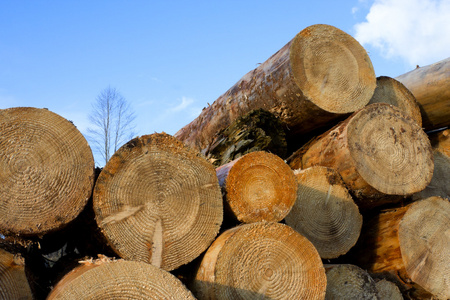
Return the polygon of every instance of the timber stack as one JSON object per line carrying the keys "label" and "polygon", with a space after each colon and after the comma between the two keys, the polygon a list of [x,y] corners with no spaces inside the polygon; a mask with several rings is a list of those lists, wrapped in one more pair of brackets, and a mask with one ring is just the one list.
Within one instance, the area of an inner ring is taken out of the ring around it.
{"label": "timber stack", "polygon": [[35,108],[13,108],[0,110],[0,299],[77,299],[108,298],[165,299],[450,299],[450,190],[450,131],[449,59],[417,69],[396,78],[376,76],[367,52],[354,38],[337,28],[327,25],[313,25],[303,30],[263,64],[245,75],[194,120],[174,134],[156,133],[134,138],[120,148],[102,169],[95,169],[91,148],[73,123],[48,110]]}

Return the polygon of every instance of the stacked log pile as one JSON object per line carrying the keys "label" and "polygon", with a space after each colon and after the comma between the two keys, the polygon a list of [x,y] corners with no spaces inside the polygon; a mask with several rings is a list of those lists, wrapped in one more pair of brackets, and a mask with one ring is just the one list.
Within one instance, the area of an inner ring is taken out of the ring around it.
{"label": "stacked log pile", "polygon": [[[313,25],[305,29],[259,67],[247,74],[190,123],[173,135],[158,133],[134,138],[120,148],[102,169],[95,169],[90,147],[73,124],[48,110],[33,108],[13,108],[0,111],[0,299],[78,299],[107,298],[158,299],[375,299],[450,299],[450,274],[449,131],[438,129],[450,125],[448,84],[450,60],[446,60],[430,67],[422,67],[396,78],[376,77],[370,58],[358,42],[339,29],[326,25]],[[417,77],[429,79],[430,85],[418,83]]]}

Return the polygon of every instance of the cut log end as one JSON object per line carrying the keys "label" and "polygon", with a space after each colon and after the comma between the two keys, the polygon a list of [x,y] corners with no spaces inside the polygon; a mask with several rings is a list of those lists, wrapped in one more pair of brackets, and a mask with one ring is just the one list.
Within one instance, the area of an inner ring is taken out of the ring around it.
{"label": "cut log end", "polygon": [[0,299],[33,299],[32,292],[25,273],[25,265],[24,260],[21,256],[10,253],[0,248]]}
{"label": "cut log end", "polygon": [[372,63],[365,49],[352,37],[339,29],[328,25],[319,24],[305,28],[295,37],[291,45],[290,57],[291,61],[291,68],[296,82],[307,99],[326,111],[334,113],[351,113],[367,105],[376,87],[376,78]]}

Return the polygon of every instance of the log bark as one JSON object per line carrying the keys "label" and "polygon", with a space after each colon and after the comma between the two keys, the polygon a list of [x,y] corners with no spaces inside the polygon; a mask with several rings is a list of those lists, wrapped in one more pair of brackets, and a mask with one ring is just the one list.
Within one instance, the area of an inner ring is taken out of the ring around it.
{"label": "log bark", "polygon": [[293,207],[285,219],[286,224],[290,226],[309,240],[314,245],[322,259],[331,259],[347,253],[355,244],[359,237],[362,224],[362,217],[358,209],[351,196],[347,190],[339,174],[333,169],[320,166],[316,166],[301,170],[296,170],[295,173],[298,183],[297,199]]}
{"label": "log bark", "polygon": [[395,78],[402,83],[413,93],[419,104],[422,114],[423,126],[427,131],[430,130],[450,126],[450,91],[447,86],[450,86],[450,57],[433,64],[422,67],[419,67],[409,72]]}
{"label": "log bark", "polygon": [[266,61],[257,68],[249,72],[210,106],[204,109],[197,118],[177,132],[175,136],[187,144],[202,150],[208,147],[216,133],[230,125],[236,119],[254,109],[264,109],[279,117],[288,129],[287,134],[294,135],[308,132],[319,127],[323,127],[343,114],[347,114],[353,112],[367,104],[373,94],[376,84],[376,79],[372,64],[366,51],[354,38],[342,31],[332,26],[319,24],[308,27],[303,30],[292,40]]}
{"label": "log bark", "polygon": [[149,264],[142,262],[119,260],[111,260],[104,257],[97,260],[84,261],[82,265],[69,272],[55,287],[49,295],[47,300],[60,299],[72,300],[87,299],[185,299],[195,299],[191,292],[174,276],[168,272]]}
{"label": "log bark", "polygon": [[162,133],[135,138],[123,146],[113,155],[100,174],[94,189],[93,202],[97,223],[111,246],[121,258],[130,260],[145,261],[169,271],[189,262],[204,252],[218,234],[223,216],[223,206],[221,193],[214,167],[199,153],[187,147],[172,136]]}
{"label": "log bark", "polygon": [[343,179],[359,207],[364,210],[399,200],[406,196],[424,190],[431,180],[434,166],[431,145],[427,136],[415,121],[397,108],[384,103],[376,103],[368,106],[355,113],[343,122],[301,148],[287,160],[292,169],[306,168],[316,165],[320,165],[336,169]]}
{"label": "log bark", "polygon": [[380,214],[368,223],[367,227],[361,235],[361,239],[355,249],[353,256],[358,265],[372,273],[383,273],[388,277],[395,280],[402,292],[415,298],[424,299],[429,299],[431,295],[439,299],[449,299],[450,285],[448,278],[448,267],[450,263],[450,238],[449,234],[450,214],[450,201],[437,197],[431,197],[400,208],[388,210]]}
{"label": "log bark", "polygon": [[193,293],[199,300],[207,299],[324,299],[326,287],[326,278],[322,262],[314,246],[304,237],[288,226],[280,223],[273,223],[257,222],[259,223],[246,224],[227,230],[218,237],[204,255],[192,286]]}
{"label": "log bark", "polygon": [[33,299],[33,295],[28,281],[26,277],[24,264],[25,265],[24,259],[19,255],[15,255],[4,250],[0,248],[0,299],[22,299],[24,300],[29,299]]}
{"label": "log bark", "polygon": [[36,235],[59,229],[74,219],[82,210],[90,197],[94,183],[94,159],[90,148],[83,136],[72,123],[60,116],[47,110],[28,107],[20,107],[0,110],[0,177],[0,232],[6,235]]}
{"label": "log bark", "polygon": [[422,118],[418,102],[414,96],[402,83],[395,79],[390,77],[384,76],[377,77],[377,86],[374,92],[374,94],[368,104],[377,103],[387,103],[397,107],[408,115],[414,120],[416,121],[419,126],[422,126]]}
{"label": "log bark", "polygon": [[229,126],[225,129],[219,132],[214,138],[212,142],[205,152],[205,156],[217,167],[221,166],[246,154],[257,151],[267,151],[283,158],[285,158],[287,150],[287,146],[286,137],[283,126],[279,119],[272,114],[262,109],[254,110],[243,116],[238,118]]}
{"label": "log bark", "polygon": [[325,299],[330,300],[352,299],[379,300],[376,283],[366,271],[355,265],[347,264],[339,264],[337,265],[324,265],[326,272],[327,282],[326,295]]}
{"label": "log bark", "polygon": [[235,160],[216,169],[216,173],[223,192],[225,207],[226,212],[240,222],[249,223],[262,221],[275,222],[281,221],[289,212],[293,206],[297,198],[297,182],[293,172],[285,162],[279,157],[273,154],[262,151],[257,151],[245,155]]}

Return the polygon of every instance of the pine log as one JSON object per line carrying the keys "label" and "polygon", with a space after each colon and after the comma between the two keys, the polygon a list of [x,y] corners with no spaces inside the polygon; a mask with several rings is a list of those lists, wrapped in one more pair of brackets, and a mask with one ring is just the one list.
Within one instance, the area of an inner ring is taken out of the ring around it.
{"label": "pine log", "polygon": [[33,299],[33,295],[26,277],[24,264],[25,265],[24,259],[19,255],[15,255],[4,250],[0,248],[0,299]]}
{"label": "pine log", "polygon": [[36,235],[59,229],[74,219],[82,210],[90,197],[94,183],[94,161],[91,149],[83,136],[71,122],[56,114],[47,110],[28,107],[20,107],[0,110],[0,231],[5,235]]}
{"label": "pine log", "polygon": [[326,278],[322,262],[314,246],[304,237],[288,226],[280,223],[273,223],[257,222],[259,223],[245,224],[225,231],[217,238],[204,255],[192,286],[193,293],[199,300],[206,299],[224,300],[237,299],[324,299],[326,288]]}
{"label": "pine log", "polygon": [[408,115],[414,120],[416,121],[419,126],[422,126],[422,118],[420,110],[419,105],[413,94],[400,82],[393,78],[385,76],[377,77],[377,86],[375,90],[374,94],[368,104],[377,103],[387,103],[397,107]]}
{"label": "pine log", "polygon": [[87,299],[152,299],[156,300],[163,299],[195,299],[191,292],[174,276],[168,272],[149,264],[142,262],[119,260],[109,260],[106,256],[96,260],[84,261],[82,265],[74,269],[70,272],[59,282],[48,296],[47,300],[60,299],[72,300]]}
{"label": "pine log", "polygon": [[269,112],[261,109],[251,111],[247,114],[237,119],[229,126],[225,129],[221,131],[214,137],[213,141],[205,151],[205,156],[217,167],[223,165],[248,153],[258,151],[266,151],[285,158],[287,150],[287,144],[283,126],[279,119]]}
{"label": "pine log", "polygon": [[409,72],[395,78],[402,83],[413,93],[419,104],[422,115],[423,125],[426,131],[430,130],[450,126],[450,89],[448,88],[450,85],[450,57],[433,64],[422,67],[419,67]]}
{"label": "pine log", "polygon": [[289,165],[294,169],[300,168],[304,169],[316,165],[320,165],[336,169],[343,179],[359,207],[364,210],[385,204],[394,202],[424,189],[431,180],[434,166],[431,145],[427,136],[416,122],[396,107],[383,103],[374,103],[360,110],[332,129],[312,141],[293,154],[288,160]]}
{"label": "pine log", "polygon": [[248,73],[211,105],[204,109],[198,117],[175,134],[178,139],[193,147],[203,150],[209,146],[215,134],[228,126],[239,117],[254,109],[263,109],[272,113],[282,121],[287,127],[287,134],[292,135],[302,134],[326,125],[345,114],[351,113],[365,106],[373,94],[376,84],[376,79],[373,67],[367,52],[354,38],[333,26],[319,24],[305,28],[281,49],[258,67]]}
{"label": "pine log", "polygon": [[298,183],[297,199],[292,209],[285,219],[286,224],[290,226],[309,240],[314,245],[322,259],[331,259],[347,253],[355,244],[359,237],[362,224],[362,218],[357,206],[348,192],[339,174],[333,169],[320,166],[315,166],[302,170],[296,170],[295,173]]}
{"label": "pine log", "polygon": [[205,251],[218,233],[222,222],[223,214],[222,196],[214,167],[199,153],[189,148],[173,137],[164,133],[155,134],[134,138],[119,149],[111,158],[100,173],[94,189],[93,202],[97,223],[111,246],[121,258],[148,262],[169,271],[189,262]]}
{"label": "pine log", "polygon": [[279,157],[273,154],[263,151],[258,151],[249,153],[235,160],[216,169],[216,173],[223,193],[226,212],[232,216],[240,222],[249,223],[261,221],[276,222],[281,221],[289,212],[293,206],[297,198],[297,182],[293,172],[285,162]]}
{"label": "pine log", "polygon": [[366,271],[355,265],[347,264],[340,264],[336,265],[324,265],[326,272],[327,282],[326,295],[325,299],[330,300],[355,299],[378,300],[378,291],[376,283]]}
{"label": "pine log", "polygon": [[367,269],[370,273],[380,273],[395,281],[404,294],[409,294],[412,298],[428,299],[432,296],[439,299],[450,299],[450,283],[448,279],[450,262],[450,237],[449,233],[450,215],[450,201],[437,197],[431,197],[426,199],[414,202],[404,207],[386,210],[370,221],[361,234],[361,238],[353,252],[352,257],[360,267]]}
{"label": "pine log", "polygon": [[396,284],[388,280],[384,279],[379,280],[375,279],[376,283],[376,287],[378,292],[378,299],[381,300],[403,300],[403,298],[402,294],[400,290]]}

